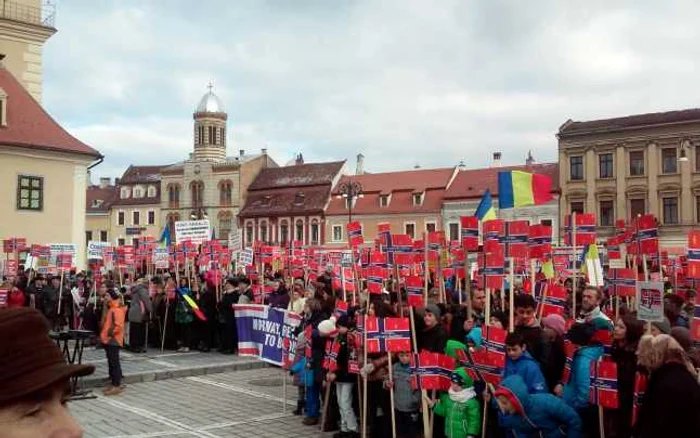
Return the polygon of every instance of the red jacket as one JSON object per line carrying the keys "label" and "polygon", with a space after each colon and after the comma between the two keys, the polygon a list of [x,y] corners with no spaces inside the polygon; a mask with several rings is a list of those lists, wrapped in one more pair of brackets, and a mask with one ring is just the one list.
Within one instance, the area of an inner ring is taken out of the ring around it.
{"label": "red jacket", "polygon": [[25,303],[25,294],[21,290],[14,286],[9,292],[7,304],[8,308],[24,307]]}

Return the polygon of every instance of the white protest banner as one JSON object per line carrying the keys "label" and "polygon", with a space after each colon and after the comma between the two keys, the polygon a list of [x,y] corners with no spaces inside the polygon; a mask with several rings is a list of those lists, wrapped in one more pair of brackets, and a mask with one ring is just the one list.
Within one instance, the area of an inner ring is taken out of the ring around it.
{"label": "white protest banner", "polygon": [[72,243],[51,243],[47,245],[50,250],[50,256],[48,262],[49,265],[55,267],[57,264],[57,258],[58,254],[68,254],[71,256],[71,260],[75,260],[76,250],[76,245]]}
{"label": "white protest banner", "polygon": [[241,267],[249,266],[253,264],[253,248],[245,248],[244,250],[239,253],[239,260],[238,262]]}
{"label": "white protest banner", "polygon": [[228,248],[231,253],[242,250],[241,230],[235,229],[229,233],[228,242]]}
{"label": "white protest banner", "polygon": [[90,260],[103,260],[103,248],[111,246],[109,242],[93,241],[88,241],[87,258]]}
{"label": "white protest banner", "polygon": [[196,244],[200,244],[211,239],[210,221],[207,218],[202,220],[182,221],[176,221],[175,225],[176,243],[180,244],[186,241],[189,241]]}
{"label": "white protest banner", "polygon": [[637,318],[642,321],[655,322],[664,320],[663,297],[664,291],[662,282],[637,282],[637,293],[636,299],[638,303],[638,311]]}
{"label": "white protest banner", "polygon": [[156,247],[153,251],[153,261],[156,269],[168,269],[169,265],[169,255],[167,247]]}

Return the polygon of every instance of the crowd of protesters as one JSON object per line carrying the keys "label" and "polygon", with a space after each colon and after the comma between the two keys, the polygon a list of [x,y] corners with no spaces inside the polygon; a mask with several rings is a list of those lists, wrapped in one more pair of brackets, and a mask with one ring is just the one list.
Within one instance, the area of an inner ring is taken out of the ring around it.
{"label": "crowd of protesters", "polygon": [[[700,357],[690,333],[696,291],[671,289],[664,298],[666,319],[646,326],[624,302],[620,303],[617,320],[612,317],[613,302],[606,289],[580,285],[574,295],[571,281],[564,282],[570,295],[564,316],[553,314],[538,319],[537,303],[528,289],[517,283],[513,286],[514,330],[506,339],[506,364],[500,386],[490,389],[459,367],[452,373],[450,391],[424,396],[410,385],[410,351],[394,354],[390,374],[387,353],[364,354],[356,323],[366,314],[381,317],[408,315],[405,290],[390,282],[382,295],[362,293],[346,315],[332,316],[341,291],[332,289],[331,270],[312,281],[285,278],[268,270],[258,281],[244,275],[221,278],[208,272],[201,275],[172,272],[154,276],[106,274],[95,288],[95,277],[81,273],[61,277],[21,276],[3,282],[2,288],[9,290],[7,307],[34,307],[45,315],[54,330],[83,329],[95,332],[97,347],[106,349],[112,383],[104,390],[107,396],[122,392],[119,350],[123,347],[135,353],[145,353],[148,347],[186,352],[195,349],[205,352],[215,349],[224,355],[238,352],[234,305],[259,301],[252,288],[259,281],[268,286],[263,303],[302,314],[293,372],[299,389],[296,415],[304,415],[303,424],[316,426],[322,418],[324,386],[332,385],[333,393],[323,429],[338,430],[334,438],[360,437],[363,417],[370,437],[392,436],[389,389],[393,389],[395,422],[398,437],[423,437],[423,418],[430,418],[429,430],[434,438],[480,436],[485,425],[485,437],[581,436],[598,437],[601,420],[607,437],[628,438],[700,436],[700,385],[697,380]],[[431,279],[429,299],[424,308],[414,308],[417,349],[449,354],[456,347],[479,348],[485,324],[508,329],[510,290],[486,292],[472,284],[469,300],[464,292],[448,290],[443,300]],[[619,409],[600,409],[590,403],[590,365],[605,356],[617,364]],[[326,343],[331,336],[338,342],[337,369],[330,373],[323,365]],[[635,396],[636,384],[641,377],[649,379],[642,401]],[[361,416],[362,379],[366,379],[367,407]],[[566,342],[575,346],[567,368]],[[577,315],[570,314],[575,299]],[[421,412],[427,409],[433,413],[427,417]]]}

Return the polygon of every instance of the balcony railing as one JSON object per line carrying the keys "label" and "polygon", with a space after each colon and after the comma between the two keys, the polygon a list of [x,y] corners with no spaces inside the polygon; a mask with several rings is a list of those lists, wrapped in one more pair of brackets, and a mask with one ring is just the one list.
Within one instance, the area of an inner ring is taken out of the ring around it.
{"label": "balcony railing", "polygon": [[53,4],[48,3],[43,7],[34,7],[7,0],[0,0],[0,18],[42,26],[53,28],[55,23],[55,8]]}

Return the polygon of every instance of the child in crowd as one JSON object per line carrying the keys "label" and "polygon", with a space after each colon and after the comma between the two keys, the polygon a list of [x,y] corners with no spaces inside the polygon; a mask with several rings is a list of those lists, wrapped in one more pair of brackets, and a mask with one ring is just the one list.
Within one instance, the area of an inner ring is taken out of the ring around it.
{"label": "child in crowd", "polygon": [[[529,394],[527,386],[519,375],[513,375],[504,379],[499,387],[494,393],[497,405],[500,409],[499,419],[502,427],[513,432],[512,436],[525,437],[560,438],[583,438],[581,421],[577,413],[560,399],[551,394],[545,393]],[[488,401],[492,398],[488,392],[484,399]]]}
{"label": "child in crowd", "polygon": [[410,360],[411,356],[410,352],[401,352],[397,354],[398,362],[393,364],[392,369],[393,381],[385,380],[384,386],[388,389],[393,386],[394,390],[394,403],[396,422],[397,436],[400,438],[416,438],[420,429],[419,418],[419,411],[421,399],[421,394],[419,390],[412,388],[410,381],[411,377],[410,368]]}
{"label": "child in crowd", "polygon": [[328,373],[327,378],[328,382],[335,382],[336,386],[336,395],[341,419],[340,426],[340,432],[333,435],[333,438],[354,438],[359,437],[359,429],[357,419],[353,407],[353,386],[356,379],[355,375],[349,373],[349,331],[350,325],[348,316],[344,314],[337,317],[335,323],[337,331],[335,342],[339,344],[336,362],[337,366],[336,371]]}
{"label": "child in crowd", "polygon": [[523,335],[518,332],[512,332],[507,335],[505,342],[507,355],[505,365],[503,377],[506,378],[512,375],[518,375],[522,378],[526,385],[529,393],[537,393],[548,392],[547,384],[538,364],[529,353]]}
{"label": "child in crowd", "polygon": [[295,367],[303,360],[305,360],[305,337],[303,332],[297,336],[297,341],[295,347],[295,351],[294,360],[290,369],[290,373],[294,376],[294,383],[298,388],[297,407],[292,414],[300,416],[304,413],[306,394],[306,390],[305,375],[296,368]]}
{"label": "child in crowd", "polygon": [[106,306],[108,310],[104,319],[100,336],[100,340],[104,347],[106,354],[110,379],[110,385],[103,390],[105,396],[119,395],[122,391],[121,385],[122,379],[122,373],[119,355],[120,348],[123,347],[124,328],[126,312],[121,300],[120,294],[118,293],[113,284],[107,286]]}
{"label": "child in crowd", "polygon": [[451,375],[452,384],[447,394],[442,394],[440,398],[436,403],[431,400],[427,401],[430,406],[434,408],[434,413],[445,418],[444,434],[448,438],[474,438],[479,436],[481,427],[481,410],[474,391],[472,379],[468,375],[464,367],[459,367]]}

